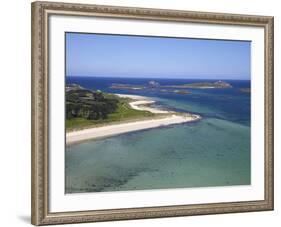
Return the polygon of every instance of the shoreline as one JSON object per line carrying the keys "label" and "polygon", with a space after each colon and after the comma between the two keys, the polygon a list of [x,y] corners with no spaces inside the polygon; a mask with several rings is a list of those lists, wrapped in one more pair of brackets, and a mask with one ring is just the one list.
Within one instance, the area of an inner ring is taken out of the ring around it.
{"label": "shoreline", "polygon": [[144,111],[148,111],[152,113],[159,114],[163,114],[176,113],[172,111],[163,110],[159,108],[149,106],[157,102],[147,97],[135,95],[116,94],[118,97],[125,98],[129,98],[135,100],[129,103],[132,109]]}
{"label": "shoreline", "polygon": [[[147,111],[160,115],[159,118],[155,118],[146,120],[138,120],[134,122],[122,122],[115,124],[97,127],[94,127],[66,133],[66,145],[75,144],[87,140],[104,138],[118,135],[141,130],[156,128],[163,126],[178,124],[195,121],[196,121],[202,118],[199,115],[178,113],[173,111],[169,111],[154,107],[149,106],[156,102],[155,101],[143,96],[130,95],[118,94],[114,94],[120,97],[133,99],[129,104],[133,109]],[[167,116],[164,115],[167,114]]]}

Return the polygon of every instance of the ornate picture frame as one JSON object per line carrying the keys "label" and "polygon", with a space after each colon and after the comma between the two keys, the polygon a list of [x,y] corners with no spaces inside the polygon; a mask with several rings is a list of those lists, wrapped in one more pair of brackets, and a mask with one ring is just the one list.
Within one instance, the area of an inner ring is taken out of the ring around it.
{"label": "ornate picture frame", "polygon": [[[172,10],[137,8],[76,4],[48,2],[34,2],[32,5],[32,224],[40,225],[74,223],[107,221],[133,219],[169,217],[226,213],[258,211],[273,210],[273,109],[273,17],[203,12],[181,11]],[[260,200],[239,201],[173,205],[107,209],[93,210],[84,210],[57,212],[50,212],[50,152],[49,154],[50,146],[49,127],[50,119],[49,114],[50,108],[49,104],[50,98],[50,80],[49,47],[50,43],[49,34],[49,19],[51,15],[107,18],[133,20],[158,21],[180,23],[189,23],[211,25],[219,25],[253,27],[264,29],[264,103],[264,128],[264,199]]]}

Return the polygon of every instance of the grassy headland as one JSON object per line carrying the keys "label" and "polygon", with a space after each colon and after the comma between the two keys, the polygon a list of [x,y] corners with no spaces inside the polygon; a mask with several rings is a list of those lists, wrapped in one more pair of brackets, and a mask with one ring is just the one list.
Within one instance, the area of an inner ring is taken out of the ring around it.
{"label": "grassy headland", "polygon": [[148,111],[136,110],[131,108],[129,104],[132,100],[129,98],[117,97],[119,96],[98,91],[94,91],[85,89],[78,85],[73,84],[67,86],[66,91],[66,130],[69,131],[78,130],[91,127],[100,126],[105,124],[118,122],[123,121],[129,121],[133,119],[140,119],[152,117],[156,115]]}

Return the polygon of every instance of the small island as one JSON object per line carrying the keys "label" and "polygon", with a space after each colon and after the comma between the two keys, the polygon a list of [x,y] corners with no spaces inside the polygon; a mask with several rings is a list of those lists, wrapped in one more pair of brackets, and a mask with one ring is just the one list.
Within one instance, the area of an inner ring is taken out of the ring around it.
{"label": "small island", "polygon": [[240,88],[239,91],[243,93],[251,93],[251,88]]}
{"label": "small island", "polygon": [[183,95],[188,94],[190,94],[190,92],[186,90],[173,90],[174,93]]}
{"label": "small island", "polygon": [[[155,81],[149,81],[148,84],[141,85],[123,84],[112,84],[110,88],[114,89],[118,89],[123,90],[121,89],[128,90],[141,90],[146,89],[150,90],[151,89],[155,89],[159,88],[161,92],[162,91],[169,91],[168,88],[173,89],[184,89],[188,88],[195,89],[217,89],[228,88],[232,88],[232,85],[224,81],[218,80],[220,81],[210,82],[204,82],[192,83],[176,85],[162,85],[159,83]],[[185,91],[176,92],[174,93],[184,94],[188,94],[189,92],[185,90]],[[176,91],[178,90],[174,90],[172,91]]]}
{"label": "small island", "polygon": [[145,87],[147,86],[137,85],[123,84],[113,83],[110,88],[115,89],[119,89],[134,90],[139,90],[147,88]]}
{"label": "small island", "polygon": [[149,98],[141,96],[120,94],[113,94],[100,91],[95,91],[87,89],[75,84],[69,84],[66,88],[66,143],[67,145],[89,139],[96,139],[141,130],[182,123],[199,120],[201,117],[198,115],[187,113],[181,113],[154,107],[153,105],[155,101]]}
{"label": "small island", "polygon": [[191,83],[180,85],[169,85],[163,86],[161,87],[178,88],[185,88],[202,89],[206,89],[223,88],[232,88],[232,85],[226,82],[219,80],[221,81],[211,82],[205,82]]}

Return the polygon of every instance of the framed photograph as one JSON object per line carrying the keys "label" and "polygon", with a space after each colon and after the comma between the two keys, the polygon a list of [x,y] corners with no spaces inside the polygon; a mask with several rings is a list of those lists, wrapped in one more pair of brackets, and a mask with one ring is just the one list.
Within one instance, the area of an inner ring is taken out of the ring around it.
{"label": "framed photograph", "polygon": [[43,2],[33,2],[32,7],[32,224],[40,225],[196,215],[273,210],[273,17],[154,9]]}

